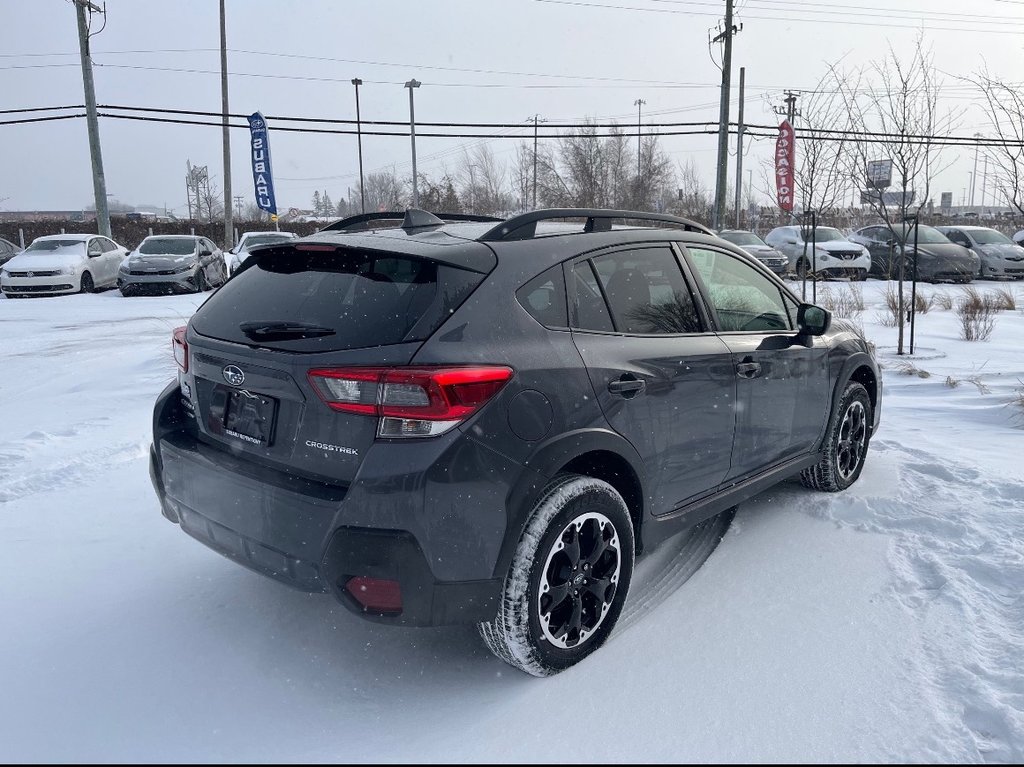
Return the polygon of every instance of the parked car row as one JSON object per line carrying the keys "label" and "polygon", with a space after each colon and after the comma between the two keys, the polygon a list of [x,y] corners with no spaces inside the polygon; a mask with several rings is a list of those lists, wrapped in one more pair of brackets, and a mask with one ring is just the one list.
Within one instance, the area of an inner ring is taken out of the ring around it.
{"label": "parked car row", "polygon": [[836,228],[819,226],[812,232],[808,225],[777,226],[762,239],[752,232],[737,230],[722,230],[719,236],[740,247],[778,274],[793,273],[802,278],[816,274],[823,276],[845,276],[855,280],[863,280],[869,275],[889,280],[897,275],[902,264],[905,279],[912,279],[916,273],[919,280],[931,282],[969,282],[978,277],[994,279],[1024,279],[1024,235],[1018,243],[996,230],[978,226],[919,226],[916,233],[910,224],[894,229],[884,223],[860,228],[846,237]]}
{"label": "parked car row", "polygon": [[134,251],[130,251],[107,237],[91,234],[67,234],[39,237],[22,252],[12,243],[0,239],[0,292],[9,297],[40,296],[90,292],[100,289],[117,287],[124,296],[160,293],[201,292],[224,284],[230,273],[240,266],[252,247],[296,237],[291,232],[245,232],[236,247],[224,254],[209,238],[196,235],[154,235],[145,238]]}

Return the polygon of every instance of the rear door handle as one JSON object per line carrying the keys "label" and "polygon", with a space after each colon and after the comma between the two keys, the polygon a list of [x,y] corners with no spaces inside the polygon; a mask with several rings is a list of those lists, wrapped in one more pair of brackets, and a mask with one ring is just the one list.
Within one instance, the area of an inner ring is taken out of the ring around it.
{"label": "rear door handle", "polygon": [[637,396],[645,390],[646,386],[645,381],[626,374],[617,380],[611,381],[608,385],[608,392],[618,395],[628,399]]}
{"label": "rear door handle", "polygon": [[744,361],[736,365],[737,375],[742,378],[754,378],[760,375],[762,370],[761,364],[753,361]]}

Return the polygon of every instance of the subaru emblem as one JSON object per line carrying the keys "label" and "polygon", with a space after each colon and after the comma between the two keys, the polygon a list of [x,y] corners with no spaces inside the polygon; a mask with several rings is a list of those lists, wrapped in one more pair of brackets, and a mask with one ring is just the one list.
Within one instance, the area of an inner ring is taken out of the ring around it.
{"label": "subaru emblem", "polygon": [[245,377],[243,371],[238,367],[234,365],[229,365],[223,369],[222,374],[226,381],[233,386],[239,387],[244,383]]}

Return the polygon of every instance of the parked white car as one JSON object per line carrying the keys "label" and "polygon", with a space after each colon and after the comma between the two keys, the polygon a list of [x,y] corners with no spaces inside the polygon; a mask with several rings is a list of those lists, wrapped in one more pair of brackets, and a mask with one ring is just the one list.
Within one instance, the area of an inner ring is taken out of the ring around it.
{"label": "parked white car", "polygon": [[112,287],[116,284],[119,266],[127,254],[127,249],[106,237],[89,234],[65,234],[37,238],[20,254],[7,261],[0,272],[0,289],[8,297],[39,295],[57,295],[81,292],[87,293],[99,288]]}
{"label": "parked white car", "polygon": [[255,232],[244,232],[241,236],[237,245],[228,252],[226,257],[229,274],[233,274],[248,257],[250,248],[296,238],[298,236],[292,232],[270,231],[257,231]]}
{"label": "parked white car", "polygon": [[837,228],[817,226],[812,239],[811,227],[794,225],[774,228],[765,238],[765,242],[786,255],[789,260],[790,269],[802,277],[810,275],[815,271],[824,276],[847,276],[854,280],[865,280],[870,269],[871,259],[868,249],[847,239]]}

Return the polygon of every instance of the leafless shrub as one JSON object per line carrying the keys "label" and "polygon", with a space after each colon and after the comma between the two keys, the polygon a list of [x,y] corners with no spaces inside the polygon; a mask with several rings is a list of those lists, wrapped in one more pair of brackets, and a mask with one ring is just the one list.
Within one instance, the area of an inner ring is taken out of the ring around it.
{"label": "leafless shrub", "polygon": [[862,287],[856,283],[850,283],[841,287],[837,287],[834,292],[829,286],[821,286],[818,292],[818,303],[837,317],[858,322],[865,308]]}
{"label": "leafless shrub", "polygon": [[991,302],[987,300],[973,288],[968,288],[958,302],[956,312],[961,324],[961,337],[966,341],[986,340],[990,337],[994,329],[997,310]]}
{"label": "leafless shrub", "polygon": [[915,293],[913,301],[916,313],[921,314],[925,314],[935,305],[934,294],[931,294],[926,297],[923,293]]}
{"label": "leafless shrub", "polygon": [[955,378],[951,375],[947,375],[945,382],[945,385],[950,388],[956,388],[960,386],[960,380]]}
{"label": "leafless shrub", "polygon": [[897,364],[897,372],[903,375],[914,376],[925,379],[931,377],[931,373],[923,369],[916,367],[912,362],[906,361],[902,361]]}
{"label": "leafless shrub", "polygon": [[990,389],[981,379],[979,375],[975,375],[965,379],[970,383],[976,386],[980,394],[985,395],[990,393]]}
{"label": "leafless shrub", "polygon": [[1008,287],[1000,287],[995,289],[992,293],[986,295],[986,298],[994,305],[997,310],[1004,310],[1011,311],[1016,310],[1017,306],[1015,293]]}
{"label": "leafless shrub", "polygon": [[932,294],[931,298],[933,304],[944,310],[949,311],[954,308],[954,300],[951,294],[944,291],[941,292],[937,291]]}

